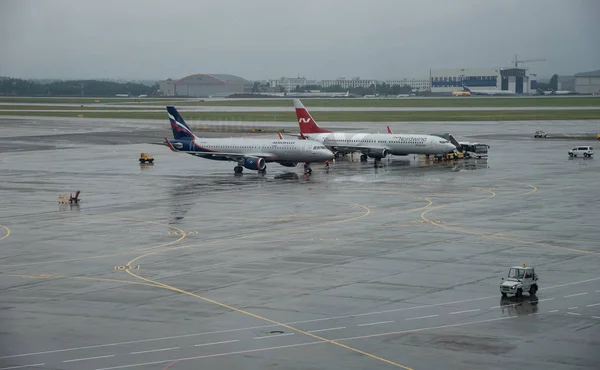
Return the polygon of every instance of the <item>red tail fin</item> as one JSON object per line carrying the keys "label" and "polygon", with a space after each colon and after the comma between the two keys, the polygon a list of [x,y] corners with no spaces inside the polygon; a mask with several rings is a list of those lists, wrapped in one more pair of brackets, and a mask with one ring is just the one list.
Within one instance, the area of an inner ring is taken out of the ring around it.
{"label": "red tail fin", "polygon": [[393,134],[393,133],[389,125],[387,127],[388,134]]}
{"label": "red tail fin", "polygon": [[310,114],[299,99],[294,99],[294,103],[297,117],[301,133],[305,134],[324,133],[330,133],[331,131],[326,130],[319,127],[314,120]]}

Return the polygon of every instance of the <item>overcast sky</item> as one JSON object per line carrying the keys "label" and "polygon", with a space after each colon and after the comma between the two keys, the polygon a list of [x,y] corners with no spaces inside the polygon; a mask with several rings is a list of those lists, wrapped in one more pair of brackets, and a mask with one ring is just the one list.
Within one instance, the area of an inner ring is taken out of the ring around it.
{"label": "overcast sky", "polygon": [[545,62],[527,64],[532,72],[544,76],[554,73],[565,74],[600,69],[600,0],[231,0],[55,0],[49,1],[17,0],[0,0],[0,75],[27,78],[108,78],[149,79],[178,78],[195,73],[229,73],[252,80],[301,75],[309,78],[326,79],[344,76],[382,79],[408,77],[428,77],[430,68],[507,67],[516,54],[522,59],[545,58]]}

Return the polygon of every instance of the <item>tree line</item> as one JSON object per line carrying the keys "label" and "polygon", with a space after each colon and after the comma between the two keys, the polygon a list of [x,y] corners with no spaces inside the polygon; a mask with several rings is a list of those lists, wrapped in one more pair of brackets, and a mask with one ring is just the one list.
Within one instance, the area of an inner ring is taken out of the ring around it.
{"label": "tree line", "polygon": [[157,83],[151,86],[140,83],[128,82],[123,83],[111,81],[85,80],[52,81],[47,83],[30,80],[11,78],[0,78],[0,95],[17,96],[92,96],[96,97],[109,96],[114,96],[117,94],[128,94],[132,96],[147,95],[157,95],[159,88]]}
{"label": "tree line", "polygon": [[[352,94],[361,96],[368,95],[389,95],[408,94],[412,92],[412,87],[408,85],[391,85],[384,83],[377,83],[367,87],[344,88],[339,85],[330,86],[325,88],[319,85],[308,85],[302,86],[298,85],[289,92],[292,93],[305,92],[317,90],[322,92],[335,93],[344,93],[348,91]],[[252,93],[270,92],[274,92],[274,90],[281,93],[285,92],[285,88],[281,85],[274,89],[267,83],[261,83],[257,81],[253,83]]]}

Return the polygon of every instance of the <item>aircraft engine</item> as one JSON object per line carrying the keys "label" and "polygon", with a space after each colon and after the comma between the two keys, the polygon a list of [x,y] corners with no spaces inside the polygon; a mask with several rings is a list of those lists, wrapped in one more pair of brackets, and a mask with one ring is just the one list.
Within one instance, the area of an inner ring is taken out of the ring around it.
{"label": "aircraft engine", "polygon": [[286,167],[296,167],[297,165],[297,163],[295,162],[280,162],[279,164]]}
{"label": "aircraft engine", "polygon": [[245,157],[243,160],[242,166],[246,168],[246,169],[255,170],[263,170],[266,168],[266,164],[264,159],[263,158],[253,157]]}
{"label": "aircraft engine", "polygon": [[372,151],[371,149],[368,155],[368,156],[372,158],[385,158],[389,153],[390,152],[386,149],[373,149]]}

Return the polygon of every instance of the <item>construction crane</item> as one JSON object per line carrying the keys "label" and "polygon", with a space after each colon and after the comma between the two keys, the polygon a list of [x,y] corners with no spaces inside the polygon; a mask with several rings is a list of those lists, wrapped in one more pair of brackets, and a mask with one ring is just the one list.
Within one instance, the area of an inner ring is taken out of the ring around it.
{"label": "construction crane", "polygon": [[514,65],[515,68],[519,68],[519,63],[535,62],[539,62],[546,61],[546,59],[545,58],[541,58],[525,60],[518,60],[516,53],[513,61]]}

